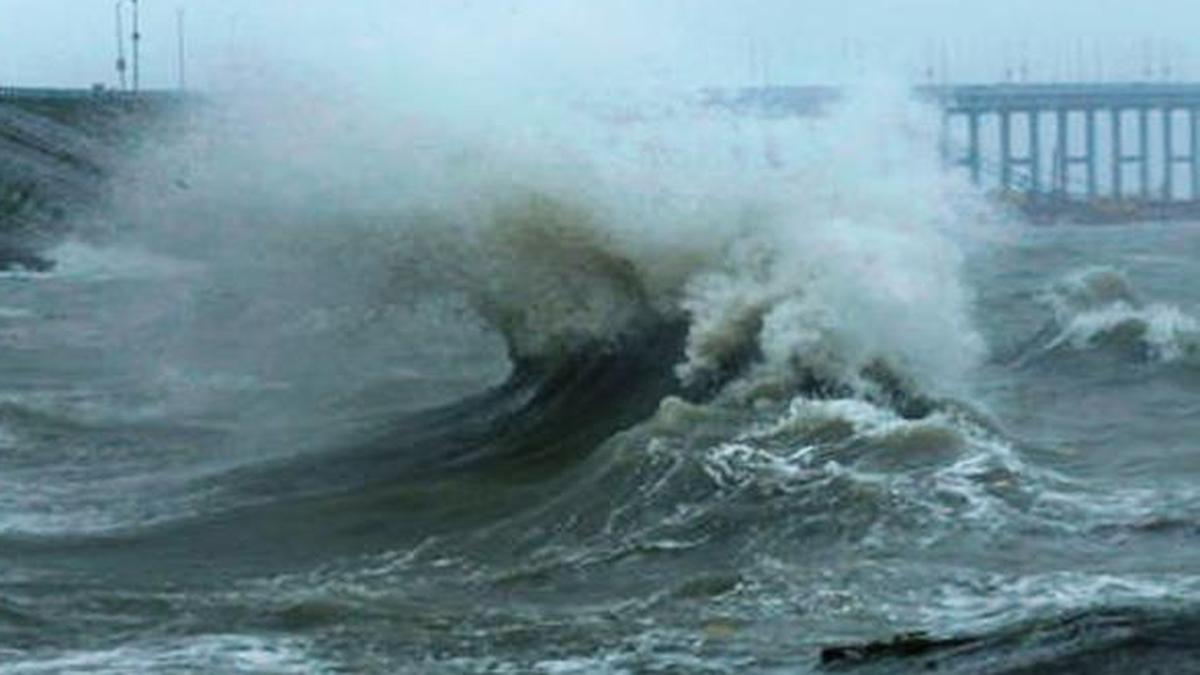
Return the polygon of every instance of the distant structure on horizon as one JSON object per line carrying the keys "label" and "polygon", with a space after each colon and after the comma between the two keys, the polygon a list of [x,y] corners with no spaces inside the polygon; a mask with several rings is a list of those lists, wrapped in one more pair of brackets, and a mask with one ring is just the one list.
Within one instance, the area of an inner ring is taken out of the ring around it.
{"label": "distant structure on horizon", "polygon": [[[940,146],[948,161],[966,168],[974,184],[996,192],[1037,219],[1068,219],[1100,222],[1146,218],[1200,218],[1200,83],[1145,83],[1059,83],[1047,84],[929,85],[916,87],[915,94],[944,111]],[[708,103],[747,113],[776,117],[820,115],[843,96],[839,87],[764,87],[706,91]]]}

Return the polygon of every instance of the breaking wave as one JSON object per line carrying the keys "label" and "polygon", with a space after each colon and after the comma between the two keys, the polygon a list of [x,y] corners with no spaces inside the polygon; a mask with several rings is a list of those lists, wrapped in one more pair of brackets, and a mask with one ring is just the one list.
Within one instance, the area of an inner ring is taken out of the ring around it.
{"label": "breaking wave", "polygon": [[[556,121],[554,134],[545,128],[511,130],[504,142],[420,127],[420,123],[345,131],[346,115],[309,103],[264,125],[257,111],[238,110],[204,127],[182,144],[147,161],[157,176],[137,164],[129,176],[118,225],[149,245],[196,257],[253,290],[248,267],[308,265],[326,281],[341,275],[380,284],[381,295],[358,301],[399,304],[414,296],[448,292],[467,298],[472,311],[505,337],[515,360],[542,359],[593,347],[656,322],[681,321],[687,325],[687,345],[677,364],[682,381],[702,379],[754,353],[754,361],[775,377],[801,370],[851,385],[871,363],[881,362],[928,390],[951,387],[980,355],[981,345],[969,318],[969,297],[959,275],[962,253],[946,231],[956,225],[952,188],[932,151],[921,150],[923,113],[890,101],[906,117],[876,134],[905,133],[908,144],[881,157],[866,152],[860,117],[894,111],[851,109],[833,120],[746,123],[718,110],[698,108],[616,129],[604,120]],[[726,155],[762,143],[793,148],[790,156],[772,161]],[[309,138],[299,149],[291,138]]]}

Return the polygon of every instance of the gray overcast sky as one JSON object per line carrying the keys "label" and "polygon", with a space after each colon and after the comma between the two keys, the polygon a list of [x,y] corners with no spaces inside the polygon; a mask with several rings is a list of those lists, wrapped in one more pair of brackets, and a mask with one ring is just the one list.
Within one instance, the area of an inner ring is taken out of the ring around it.
{"label": "gray overcast sky", "polygon": [[[532,81],[614,84],[648,82],[691,87],[705,84],[814,82],[845,79],[863,73],[919,78],[947,70],[951,80],[1003,80],[1007,66],[1016,78],[1024,61],[1030,79],[1109,78],[1163,77],[1168,61],[1176,79],[1200,73],[1200,54],[1188,51],[1200,28],[1200,0],[574,0],[141,0],[144,41],[142,60],[143,86],[173,86],[176,80],[175,19],[177,8],[186,9],[189,43],[189,80],[208,89],[236,77],[268,76],[325,82],[333,78],[351,86],[385,87],[415,76],[499,82],[519,77]],[[114,0],[0,0],[0,84],[74,86],[115,82]]]}

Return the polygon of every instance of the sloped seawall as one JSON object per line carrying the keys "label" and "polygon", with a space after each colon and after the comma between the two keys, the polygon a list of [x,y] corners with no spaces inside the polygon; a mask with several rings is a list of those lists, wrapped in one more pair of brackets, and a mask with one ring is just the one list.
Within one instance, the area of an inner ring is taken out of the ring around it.
{"label": "sloped seawall", "polygon": [[108,180],[120,162],[181,111],[183,96],[160,92],[132,94],[102,91],[0,88],[0,270],[18,267],[37,268],[49,265],[38,254],[70,232],[75,217],[96,205],[106,192]]}

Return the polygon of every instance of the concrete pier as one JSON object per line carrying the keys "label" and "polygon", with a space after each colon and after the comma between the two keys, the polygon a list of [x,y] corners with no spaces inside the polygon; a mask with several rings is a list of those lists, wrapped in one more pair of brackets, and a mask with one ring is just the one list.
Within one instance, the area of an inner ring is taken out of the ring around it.
{"label": "concrete pier", "polygon": [[[1200,84],[1135,83],[1131,84],[1055,84],[939,86],[918,88],[919,95],[942,106],[949,117],[965,118],[964,150],[960,162],[969,167],[972,180],[979,184],[1008,191],[1047,194],[1062,199],[1075,198],[1172,202],[1200,200]],[[1026,180],[1013,171],[1011,120],[1014,114],[1023,114],[1030,120]],[[988,186],[981,164],[986,161],[981,149],[981,130],[992,117],[999,139],[999,173],[996,185]],[[1055,178],[1048,186],[1041,180],[1045,158],[1040,128],[1043,121],[1053,125]],[[1102,158],[1099,133],[1101,113],[1106,113],[1109,179],[1105,191],[1100,182]],[[1182,170],[1191,174],[1185,190],[1181,190],[1177,177]],[[1187,115],[1187,125],[1176,124],[1176,114]],[[1135,168],[1136,183],[1131,185],[1127,167]],[[1072,151],[1072,142],[1082,140],[1082,151]],[[1159,149],[1151,148],[1154,135],[1162,140]],[[1187,143],[1180,142],[1181,131],[1186,133]],[[1079,167],[1084,174],[1076,180]]]}
{"label": "concrete pier", "polygon": [[[914,95],[943,109],[942,146],[949,163],[964,167],[973,183],[1051,213],[1055,210],[1085,212],[1096,206],[1096,219],[1106,219],[1105,210],[1117,218],[1200,216],[1200,83],[1060,83],[1038,84],[941,85],[915,87]],[[820,114],[838,99],[841,90],[828,87],[778,87],[739,90],[709,97],[718,104],[774,116]]]}

